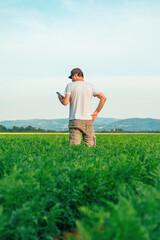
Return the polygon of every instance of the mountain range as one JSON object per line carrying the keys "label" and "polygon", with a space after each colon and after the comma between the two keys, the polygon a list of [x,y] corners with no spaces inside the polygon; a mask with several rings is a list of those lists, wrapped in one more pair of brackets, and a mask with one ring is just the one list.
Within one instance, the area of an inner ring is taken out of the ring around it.
{"label": "mountain range", "polygon": [[[97,118],[95,122],[94,121],[94,126],[95,132],[108,131],[109,131],[119,128],[117,129],[122,129],[126,131],[160,131],[160,119],[144,118],[130,118],[126,119],[106,118]],[[22,127],[32,126],[36,128],[39,128],[47,130],[62,131],[68,131],[68,119],[31,119],[29,120],[16,120],[0,121],[0,125],[2,125],[6,127],[7,128],[13,128],[13,126]]]}

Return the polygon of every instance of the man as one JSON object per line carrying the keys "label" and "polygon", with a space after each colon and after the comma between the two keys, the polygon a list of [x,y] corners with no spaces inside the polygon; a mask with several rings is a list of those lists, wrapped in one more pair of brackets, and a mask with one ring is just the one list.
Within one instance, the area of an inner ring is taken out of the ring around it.
{"label": "man", "polygon": [[[73,80],[72,81],[71,83],[67,84],[65,91],[65,96],[63,99],[59,94],[58,97],[59,99],[62,104],[66,106],[70,101],[69,127],[69,134],[70,146],[73,144],[77,145],[81,143],[81,134],[83,135],[83,139],[86,145],[89,146],[95,146],[96,144],[96,138],[94,133],[93,122],[97,117],[100,111],[104,105],[106,98],[103,94],[103,93],[97,91],[93,85],[89,83],[84,81],[84,76],[82,70],[78,68],[74,68],[71,72],[71,75],[68,77]],[[93,96],[99,98],[100,100],[99,104],[97,108],[92,114],[91,110],[91,101]]]}

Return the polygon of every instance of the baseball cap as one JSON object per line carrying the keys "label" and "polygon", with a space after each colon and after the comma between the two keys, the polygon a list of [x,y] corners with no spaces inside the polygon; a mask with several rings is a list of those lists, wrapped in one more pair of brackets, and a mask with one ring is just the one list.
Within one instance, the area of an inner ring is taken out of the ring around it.
{"label": "baseball cap", "polygon": [[75,74],[81,74],[83,77],[83,73],[81,69],[79,68],[74,68],[73,70],[72,68],[71,74],[68,78],[72,79],[72,76]]}

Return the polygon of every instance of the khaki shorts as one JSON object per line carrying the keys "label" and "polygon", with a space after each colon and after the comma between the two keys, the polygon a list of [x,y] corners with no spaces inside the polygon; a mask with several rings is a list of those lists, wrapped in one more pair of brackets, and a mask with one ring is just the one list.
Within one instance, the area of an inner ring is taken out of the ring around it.
{"label": "khaki shorts", "polygon": [[80,120],[76,119],[74,120],[70,120],[69,123],[69,133],[70,133],[69,137],[70,147],[72,144],[79,145],[81,142],[81,134],[83,137],[83,139],[86,145],[89,146],[95,146],[96,144],[96,138],[94,133],[94,129],[93,125],[92,120]]}

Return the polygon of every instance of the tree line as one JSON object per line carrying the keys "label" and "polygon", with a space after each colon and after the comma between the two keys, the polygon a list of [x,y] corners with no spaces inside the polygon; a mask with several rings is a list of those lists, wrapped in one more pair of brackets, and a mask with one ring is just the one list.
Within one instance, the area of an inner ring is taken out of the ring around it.
{"label": "tree line", "polygon": [[[13,126],[13,128],[6,128],[5,126],[1,125],[0,126],[0,132],[14,132],[12,133],[17,132],[38,132],[40,133],[47,132],[45,133],[49,132],[53,133],[60,132],[69,132],[67,131],[63,131],[47,130],[43,129],[35,127],[34,127],[30,125],[26,127],[21,127]],[[98,131],[101,133],[160,133],[160,130],[154,131],[128,131],[121,128],[114,128],[116,129],[112,129],[108,131]]]}
{"label": "tree line", "polygon": [[36,128],[32,126],[28,125],[30,126],[25,127],[21,127],[13,126],[13,128],[6,128],[5,126],[1,125],[0,126],[0,132],[57,132],[53,130],[45,130],[40,128]]}

